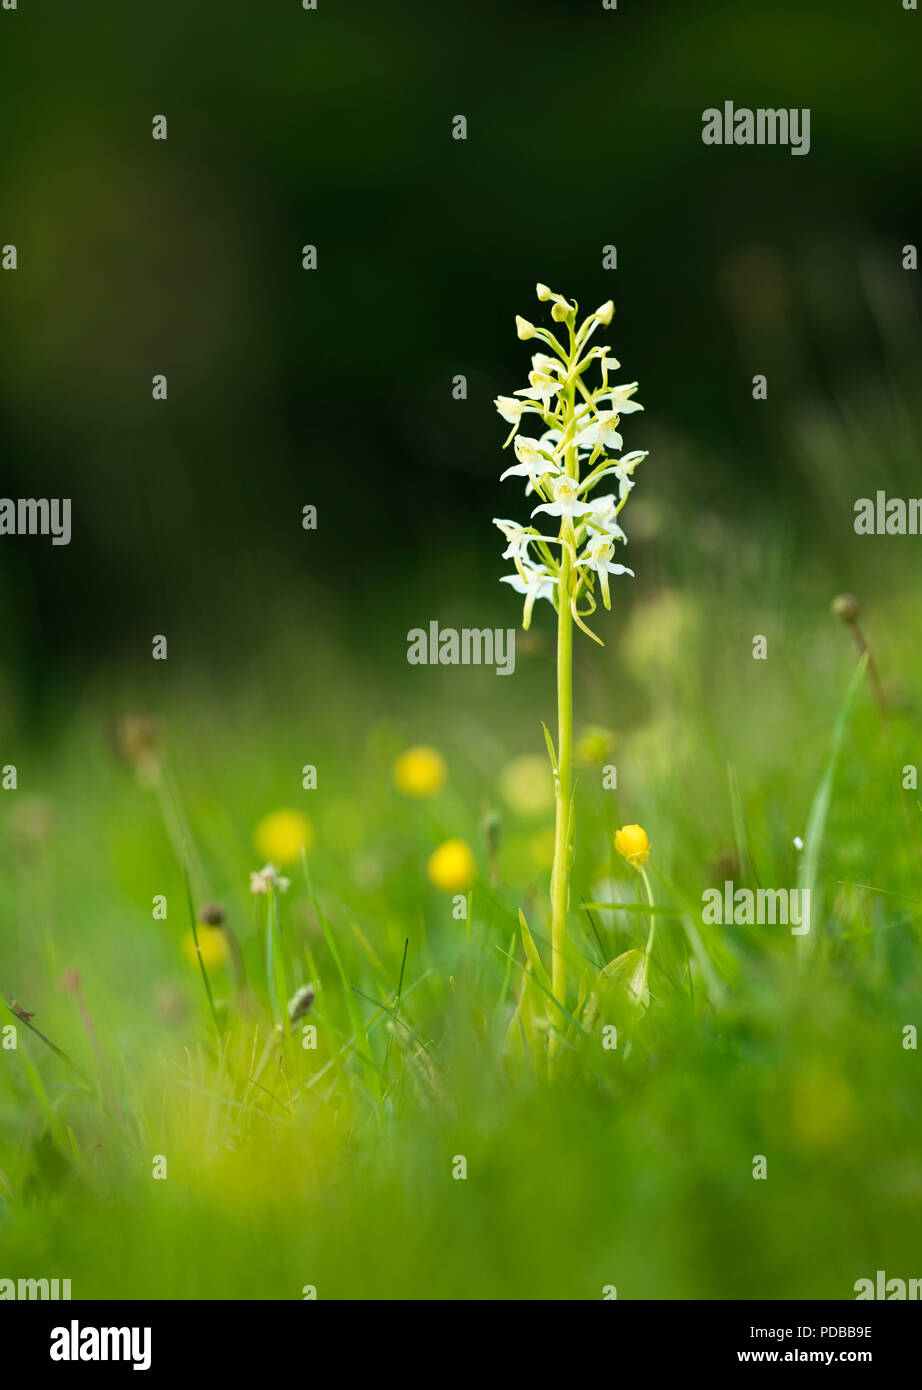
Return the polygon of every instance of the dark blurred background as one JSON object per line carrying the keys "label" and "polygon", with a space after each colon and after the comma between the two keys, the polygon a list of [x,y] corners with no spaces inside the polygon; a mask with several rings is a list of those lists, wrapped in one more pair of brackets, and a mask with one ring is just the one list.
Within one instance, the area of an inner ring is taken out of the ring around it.
{"label": "dark blurred background", "polygon": [[[0,652],[4,679],[35,709],[62,671],[78,681],[100,661],[148,662],[153,633],[169,634],[172,653],[232,668],[280,623],[300,626],[307,646],[330,637],[373,642],[386,614],[425,621],[453,596],[471,622],[516,622],[492,515],[525,516],[520,488],[498,482],[505,429],[491,401],[525,383],[530,347],[515,340],[513,315],[540,316],[533,285],[540,278],[589,309],[612,296],[617,316],[606,336],[647,411],[626,421],[626,447],[650,448],[636,538],[661,537],[658,565],[669,569],[670,539],[700,528],[705,564],[731,526],[833,549],[848,545],[854,496],[918,478],[920,331],[918,274],[901,269],[902,246],[922,240],[920,16],[893,0],[677,3],[510,3],[323,0],[309,13],[295,0],[162,0],[150,5],[26,1],[0,17],[1,244],[16,244],[20,268],[0,273],[2,496],[71,496],[74,538],[66,549],[35,538],[0,539]],[[723,105],[811,108],[811,151],[704,146],[701,112]],[[752,375],[768,375],[768,401],[752,402]],[[319,507],[318,531],[301,530],[304,504]],[[154,374],[168,376],[168,402],[151,399]],[[302,270],[301,246],[317,245],[318,270]],[[468,140],[451,139],[453,115],[467,116]],[[454,374],[467,376],[468,400],[451,399]],[[153,116],[167,116],[168,140],[151,139]],[[617,246],[618,270],[602,270],[604,245]]]}

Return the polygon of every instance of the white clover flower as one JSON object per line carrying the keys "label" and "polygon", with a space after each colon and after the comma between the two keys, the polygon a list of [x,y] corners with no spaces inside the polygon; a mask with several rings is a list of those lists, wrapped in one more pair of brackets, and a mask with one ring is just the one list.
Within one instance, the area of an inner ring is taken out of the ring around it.
{"label": "white clover flower", "polygon": [[272,887],[277,888],[279,892],[286,892],[291,883],[289,879],[279,875],[278,871],[273,864],[267,863],[262,870],[250,872],[250,891],[254,894],[268,894]]}
{"label": "white clover flower", "polygon": [[525,602],[523,612],[523,629],[527,631],[530,626],[534,602],[543,598],[552,602],[558,580],[545,565],[526,566],[524,576],[517,573],[510,576],[503,576],[500,581],[510,584],[517,593],[525,595]]}

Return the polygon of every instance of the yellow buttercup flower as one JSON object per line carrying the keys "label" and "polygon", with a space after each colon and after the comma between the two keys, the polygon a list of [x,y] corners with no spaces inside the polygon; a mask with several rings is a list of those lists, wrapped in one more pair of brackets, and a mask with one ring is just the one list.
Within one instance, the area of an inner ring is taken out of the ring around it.
{"label": "yellow buttercup flower", "polygon": [[446,841],[435,850],[429,859],[427,869],[429,880],[438,890],[453,893],[463,893],[469,889],[475,876],[475,863],[471,850],[463,840],[454,838]]}
{"label": "yellow buttercup flower", "polygon": [[395,784],[404,795],[416,798],[427,798],[438,792],[445,783],[447,776],[447,766],[441,754],[435,749],[426,745],[415,745],[405,750],[393,763],[392,773]]}
{"label": "yellow buttercup flower", "polygon": [[614,836],[614,845],[616,850],[635,868],[639,870],[645,867],[649,858],[651,847],[645,830],[637,824],[621,827]]}
{"label": "yellow buttercup flower", "polygon": [[273,863],[292,864],[299,860],[302,848],[307,851],[312,847],[314,836],[313,827],[309,819],[297,810],[283,809],[268,814],[259,821],[254,832],[254,845],[260,857]]}
{"label": "yellow buttercup flower", "polygon": [[[223,932],[205,924],[197,924],[197,932],[202,961],[207,971],[223,963],[228,955],[227,943]],[[184,935],[181,942],[182,953],[191,964],[197,964],[195,941],[191,928]]]}

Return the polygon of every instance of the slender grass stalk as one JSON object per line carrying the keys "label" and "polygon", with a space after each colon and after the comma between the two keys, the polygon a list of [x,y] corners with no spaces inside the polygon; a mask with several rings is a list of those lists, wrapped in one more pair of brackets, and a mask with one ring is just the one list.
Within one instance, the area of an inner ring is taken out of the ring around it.
{"label": "slender grass stalk", "polygon": [[[404,947],[397,987],[393,1005],[393,1023],[395,1026],[398,1021],[399,1010],[408,952],[409,938],[405,938]],[[388,1038],[382,1070],[382,1086],[386,1083],[387,1072],[393,1039],[393,1031],[390,1031]]]}
{"label": "slender grass stalk", "polygon": [[[840,595],[833,601],[832,612],[850,629],[860,657],[866,659],[866,672],[878,715],[888,761],[893,762],[890,726],[886,697],[874,655],[859,623],[859,602],[852,594]],[[901,797],[900,802],[911,841],[917,857],[922,861],[922,846],[916,826],[905,799]]]}
{"label": "slender grass stalk", "polygon": [[275,883],[268,886],[266,925],[266,974],[273,1019],[276,1026],[285,1029],[286,1018],[284,1008],[287,1002],[287,991],[282,954],[282,947],[280,927],[280,910]]}
{"label": "slender grass stalk", "polygon": [[94,1084],[91,1080],[64,1051],[53,1042],[31,1022],[30,1017],[26,1016],[25,1012],[10,1006],[4,999],[0,999],[0,1003],[22,1024],[38,1037],[52,1052],[69,1066],[84,1084],[91,1088]]}
{"label": "slender grass stalk", "polygon": [[221,1029],[207,972],[202,956],[197,933],[196,914],[193,902],[188,866],[184,861],[183,867],[192,934],[196,953],[210,1009],[218,1038],[221,1038]]}

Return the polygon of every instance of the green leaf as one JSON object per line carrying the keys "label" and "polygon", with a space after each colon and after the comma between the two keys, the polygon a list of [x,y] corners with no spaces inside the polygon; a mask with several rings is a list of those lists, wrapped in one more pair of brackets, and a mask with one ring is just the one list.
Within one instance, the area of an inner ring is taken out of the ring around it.
{"label": "green leaf", "polygon": [[613,1016],[614,1021],[622,1024],[632,1022],[644,1012],[649,1004],[649,990],[647,980],[647,954],[641,948],[632,948],[610,961],[599,974],[583,1010],[582,1023],[590,1030],[601,1013]]}
{"label": "green leaf", "polygon": [[837,764],[856,696],[868,664],[868,653],[864,653],[859,661],[845,694],[834,728],[830,754],[811,806],[804,835],[805,851],[799,875],[799,888],[810,893],[811,932],[800,937],[801,944],[806,944],[814,934],[812,929],[818,904],[815,892],[819,862]]}
{"label": "green leaf", "polygon": [[652,915],[658,915],[672,917],[680,917],[684,915],[683,910],[669,906],[651,905],[643,903],[591,903],[583,902],[581,906],[583,910],[592,911],[610,911],[617,910]]}
{"label": "green leaf", "polygon": [[[581,1034],[585,1034],[585,1031],[573,1016],[556,997],[550,988],[544,985],[542,981],[532,974],[532,967],[523,965],[518,961],[513,961],[526,976],[531,976],[536,984],[546,993],[559,1012],[567,1022]],[[503,955],[507,954],[498,946],[494,948]]]}
{"label": "green leaf", "polygon": [[551,986],[551,980],[544,967],[526,921],[524,914],[520,908],[518,916],[526,956],[532,967],[539,983],[549,992]]}
{"label": "green leaf", "polygon": [[548,753],[555,776],[559,775],[557,756],[552,737],[547,725],[542,720],[542,728],[544,732]]}

